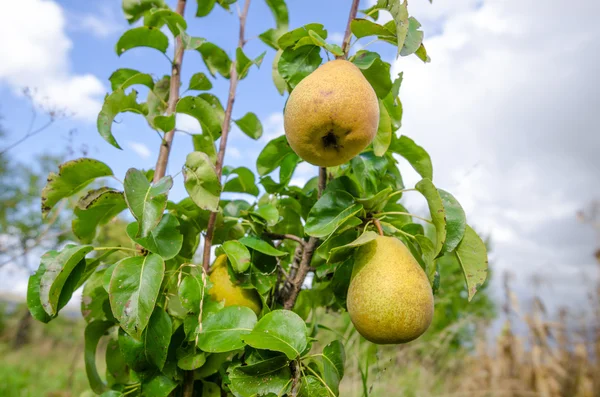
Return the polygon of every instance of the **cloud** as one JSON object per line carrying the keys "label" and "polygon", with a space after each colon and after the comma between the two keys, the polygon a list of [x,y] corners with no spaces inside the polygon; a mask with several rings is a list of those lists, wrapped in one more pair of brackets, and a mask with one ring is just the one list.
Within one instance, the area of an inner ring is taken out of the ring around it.
{"label": "cloud", "polygon": [[202,129],[198,120],[191,116],[179,112],[176,116],[176,129],[191,133],[201,133]]}
{"label": "cloud", "polygon": [[127,144],[132,150],[142,158],[146,159],[150,157],[152,153],[148,146],[142,143],[129,141]]}
{"label": "cloud", "polygon": [[78,14],[69,12],[68,14],[69,26],[72,30],[87,32],[101,39],[109,37],[125,30],[126,26],[120,22],[121,20],[110,6],[104,5],[93,13]]}
{"label": "cloud", "polygon": [[0,84],[6,84],[18,94],[25,87],[33,88],[33,98],[36,104],[67,111],[74,114],[77,118],[94,121],[101,106],[101,99],[106,90],[98,78],[90,74],[77,75],[70,72],[69,53],[72,47],[72,42],[65,34],[66,24],[65,13],[56,2],[45,0],[22,0],[3,4],[3,12],[11,18],[5,18],[0,27],[0,37],[9,38],[0,41]]}

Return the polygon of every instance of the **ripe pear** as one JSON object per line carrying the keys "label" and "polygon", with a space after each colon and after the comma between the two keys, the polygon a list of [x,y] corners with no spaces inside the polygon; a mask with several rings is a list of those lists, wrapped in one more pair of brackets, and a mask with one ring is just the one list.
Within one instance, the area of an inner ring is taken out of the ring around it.
{"label": "ripe pear", "polygon": [[425,273],[405,245],[398,238],[379,236],[374,240],[360,247],[357,251],[347,297],[347,308],[354,326],[362,336],[373,343],[382,344],[395,344],[408,342],[417,338],[425,332],[431,323],[433,315],[434,304],[432,289]]}
{"label": "ripe pear", "polygon": [[362,74],[358,67],[346,60],[335,60],[326,63],[302,80],[294,89],[290,95],[286,105],[284,117],[284,128],[288,142],[297,155],[309,163],[323,167],[336,166],[347,162],[358,154],[373,141],[378,129],[379,119],[379,108],[378,99],[372,87]]}
{"label": "ripe pear", "polygon": [[242,288],[231,281],[227,268],[227,255],[219,255],[216,259],[212,267],[209,279],[213,285],[209,292],[210,296],[218,302],[223,301],[225,306],[229,306],[238,305],[247,307],[251,309],[259,316],[262,308],[262,303],[258,294],[255,290],[247,289]]}

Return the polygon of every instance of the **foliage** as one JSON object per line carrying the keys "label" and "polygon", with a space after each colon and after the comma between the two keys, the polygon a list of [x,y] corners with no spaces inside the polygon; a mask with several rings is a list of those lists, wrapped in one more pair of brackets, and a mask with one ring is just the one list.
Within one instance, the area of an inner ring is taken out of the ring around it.
{"label": "foliage", "polygon": [[[87,157],[66,162],[50,177],[43,194],[43,213],[51,213],[61,200],[83,191],[74,213],[74,232],[80,242],[46,253],[36,274],[29,279],[28,306],[33,315],[44,323],[53,320],[78,286],[84,284],[85,362],[91,389],[97,394],[163,396],[203,389],[202,395],[220,395],[219,389],[239,397],[262,395],[336,396],[344,374],[345,350],[342,341],[334,341],[311,355],[319,336],[317,323],[305,321],[320,307],[343,312],[354,250],[378,232],[403,240],[421,265],[437,292],[444,282],[441,255],[456,255],[469,289],[469,300],[485,280],[487,265],[486,246],[467,224],[464,212],[454,197],[434,186],[432,163],[426,151],[408,137],[396,135],[401,123],[402,105],[398,97],[403,76],[389,77],[390,64],[374,52],[363,50],[347,59],[358,66],[380,100],[381,120],[375,143],[346,164],[321,170],[321,183],[311,179],[303,188],[289,185],[300,158],[291,150],[284,135],[269,142],[257,159],[258,182],[250,169],[223,167],[223,150],[216,151],[214,141],[225,147],[237,83],[262,64],[263,55],[244,54],[243,26],[250,1],[246,0],[241,18],[240,43],[233,57],[212,42],[186,34],[187,22],[162,1],[122,1],[128,22],[142,20],[142,24],[123,33],[115,48],[118,55],[131,51],[167,51],[169,33],[177,43],[172,75],[155,81],[150,75],[131,69],[120,69],[111,76],[112,93],[108,94],[98,117],[98,132],[110,145],[120,148],[110,126],[119,112],[135,112],[164,138],[156,169],[149,172],[130,168],[119,189],[108,189],[103,178],[114,174],[108,165]],[[329,44],[327,30],[321,24],[310,24],[288,31],[288,12],[284,0],[267,0],[277,24],[259,36],[264,43],[278,51],[272,71],[274,83],[279,92],[290,91],[330,55],[345,58],[349,48]],[[350,14],[350,30],[357,38],[373,36],[396,47],[398,56],[414,55],[428,61],[417,20],[409,16],[406,2],[381,0],[365,14],[373,18],[380,12],[390,12],[393,21],[384,25]],[[182,173],[188,197],[178,202],[168,200],[174,177],[164,174],[176,121],[174,113],[186,113],[199,121],[203,133],[193,137],[195,151],[189,153]],[[227,273],[238,288],[256,290],[263,304],[259,314],[244,306],[227,306],[211,298],[208,275],[211,247],[228,258]],[[207,67],[202,75],[195,74],[190,84],[192,90],[211,90],[210,78],[218,74],[231,82],[225,109],[217,97],[207,92],[179,97],[179,68],[184,51],[198,51]],[[136,219],[125,227],[129,241],[119,247],[90,244],[100,229],[125,209]],[[420,194],[427,200],[430,214],[427,218],[417,217],[400,204],[403,194]],[[406,189],[395,156],[403,156],[423,178],[414,188]],[[253,112],[234,121],[251,140],[262,136],[262,124]],[[110,376],[101,376],[96,365],[96,347],[103,342],[115,347],[107,358]],[[198,0],[197,17],[208,16],[216,4],[227,10],[236,0]],[[246,192],[254,201],[223,199],[221,192]],[[195,257],[202,233],[206,233],[203,262],[199,265]],[[434,239],[426,237],[420,219],[435,226]],[[145,102],[136,94],[135,85],[147,86],[149,93]],[[311,289],[299,292],[308,272],[313,272]],[[367,382],[371,353],[362,369],[364,386]],[[270,176],[279,168],[279,182]]]}

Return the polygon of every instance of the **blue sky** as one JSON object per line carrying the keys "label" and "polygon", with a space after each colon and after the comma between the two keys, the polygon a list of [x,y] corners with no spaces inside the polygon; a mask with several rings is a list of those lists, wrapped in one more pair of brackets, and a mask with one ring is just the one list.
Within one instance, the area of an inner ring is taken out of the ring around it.
{"label": "blue sky", "polygon": [[[535,288],[558,304],[565,301],[583,302],[587,289],[599,277],[592,253],[600,243],[592,228],[578,221],[575,213],[600,197],[600,124],[596,113],[600,106],[597,71],[600,67],[600,26],[595,18],[600,12],[600,2],[583,0],[569,4],[556,0],[496,0],[492,1],[470,0],[411,0],[408,10],[424,25],[425,43],[433,62],[425,65],[414,57],[394,59],[393,47],[375,46],[393,66],[392,73],[405,72],[400,95],[404,105],[403,132],[428,150],[434,161],[434,183],[454,193],[465,208],[470,223],[493,240],[491,259],[497,275],[507,270],[515,275],[515,286],[521,296],[529,296]],[[117,175],[124,175],[128,167],[152,168],[160,142],[139,115],[119,115],[112,131],[125,151],[119,151],[103,141],[96,132],[95,119],[105,93],[109,91],[108,77],[116,68],[129,67],[157,75],[170,72],[164,56],[153,50],[133,50],[118,58],[114,50],[116,40],[128,26],[122,17],[119,0],[22,0],[1,2],[7,17],[0,27],[0,37],[12,37],[0,43],[0,112],[4,117],[3,124],[10,133],[7,144],[26,131],[30,118],[29,102],[18,93],[24,85],[38,88],[42,100],[77,112],[10,153],[24,162],[45,151],[62,152],[69,129],[77,129],[74,147],[87,144],[90,156],[109,162]],[[254,169],[256,155],[267,140],[283,133],[281,112],[284,102],[271,83],[271,64],[274,53],[255,38],[249,42],[245,52],[253,57],[267,50],[263,66],[240,84],[233,118],[255,111],[264,124],[264,138],[255,143],[234,127],[226,159],[228,165],[244,165]],[[288,0],[291,28],[311,22],[324,23],[333,42],[339,42],[345,27],[349,0]],[[190,20],[190,33],[212,40],[232,54],[237,40],[237,17],[218,9],[207,18]],[[248,19],[247,37],[251,38],[275,24],[263,0],[253,0]],[[190,137],[177,134],[169,168],[171,174],[177,173],[191,147]],[[199,55],[187,51],[183,68],[183,88],[193,73],[205,70]],[[294,183],[301,184],[314,173],[314,168],[303,164],[294,175]],[[228,81],[218,77],[212,91],[225,101]],[[407,184],[415,183],[419,177],[401,160],[401,168]],[[422,197],[406,197],[416,211],[427,211]],[[181,175],[175,180],[174,197],[184,196]],[[188,0],[187,15],[195,14],[195,1]],[[195,125],[183,119],[182,124],[192,129]],[[363,9],[375,0],[362,0]],[[494,289],[500,295],[497,276]],[[543,280],[541,287],[531,280]]]}

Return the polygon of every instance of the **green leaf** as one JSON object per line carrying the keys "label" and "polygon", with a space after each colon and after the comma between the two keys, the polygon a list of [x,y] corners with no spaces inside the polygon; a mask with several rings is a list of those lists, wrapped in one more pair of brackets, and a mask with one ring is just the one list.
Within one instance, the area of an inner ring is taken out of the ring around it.
{"label": "green leaf", "polygon": [[217,138],[221,132],[222,125],[221,124],[221,120],[218,114],[210,103],[200,97],[194,97],[188,96],[180,99],[176,106],[177,113],[182,113],[193,117],[199,122],[202,128],[203,132],[206,132],[212,135],[213,139]]}
{"label": "green leaf", "polygon": [[187,29],[187,24],[184,18],[179,14],[169,9],[154,9],[149,12],[145,14],[144,21],[144,25],[147,27],[152,27],[160,29],[162,26],[166,25],[173,35],[175,37],[180,34],[180,26],[183,30]]}
{"label": "green leaf", "polygon": [[125,396],[121,392],[113,390],[110,390],[105,392],[99,397],[121,397]]}
{"label": "green leaf", "polygon": [[406,0],[402,3],[398,0],[378,0],[377,7],[387,9],[391,13],[396,27],[397,45],[398,48],[397,55],[400,55],[402,49],[406,38],[409,27],[409,19]]}
{"label": "green leaf", "polygon": [[431,58],[428,55],[426,49],[422,43],[415,53],[424,63],[428,63],[431,62]]}
{"label": "green leaf", "polygon": [[395,36],[395,33],[390,31],[383,26],[369,20],[357,18],[351,22],[351,31],[357,38],[361,38],[371,36]]}
{"label": "green leaf", "polygon": [[91,243],[94,239],[96,235],[96,230],[98,226],[103,225],[107,223],[120,213],[127,208],[123,193],[106,187],[89,191],[85,196],[80,199],[74,210],[74,218],[72,222],[72,227],[74,235],[83,243]]}
{"label": "green leaf", "polygon": [[312,30],[309,30],[308,34],[313,44],[326,49],[328,51],[337,56],[342,56],[344,55],[343,51],[340,46],[334,44],[330,44],[326,42],[323,38]]}
{"label": "green leaf", "polygon": [[121,149],[114,137],[111,130],[113,121],[118,114],[124,112],[131,112],[145,115],[146,111],[143,106],[137,103],[137,93],[134,89],[130,94],[126,95],[122,89],[118,89],[105,97],[103,106],[97,118],[97,128],[100,134],[105,140],[116,148]]}
{"label": "green leaf", "polygon": [[409,137],[403,135],[391,145],[391,150],[405,158],[416,171],[424,178],[433,179],[433,172],[431,160],[429,155],[422,147],[418,145]]}
{"label": "green leaf", "polygon": [[[40,276],[40,287],[39,291],[40,301],[46,313],[51,316],[55,316],[63,305],[60,305],[61,292],[66,285],[68,279],[71,274],[88,253],[92,251],[93,247],[89,246],[80,246],[69,244],[60,251],[50,251],[44,254],[41,259],[42,264],[45,269],[44,273]],[[83,265],[85,268],[85,261]]]}
{"label": "green leaf", "polygon": [[278,68],[279,61],[284,50],[278,50],[274,58],[272,65],[272,79],[276,88],[280,95],[283,95],[287,88],[287,84],[283,78],[280,74]]}
{"label": "green leaf", "polygon": [[441,252],[442,254],[449,253],[455,250],[458,245],[463,238],[466,228],[466,216],[464,211],[460,204],[453,195],[446,191],[441,189],[438,189],[446,214],[446,229],[447,231],[446,240]]}
{"label": "green leaf", "polygon": [[198,337],[198,347],[204,351],[214,353],[221,353],[240,349],[244,347],[243,336],[249,334],[255,326],[257,320],[256,315],[251,309],[241,306],[230,306],[224,308],[203,321],[202,330]]}
{"label": "green leaf", "polygon": [[206,153],[198,152],[190,152],[187,156],[183,170],[184,182],[186,190],[191,198],[197,206],[205,210],[218,211],[219,200],[221,191],[221,184],[214,165]]}
{"label": "green leaf", "polygon": [[436,236],[435,255],[438,257],[446,240],[446,214],[440,194],[431,181],[430,179],[424,178],[414,186],[417,190],[423,194],[427,201],[432,220],[436,230]]}
{"label": "green leaf", "polygon": [[122,0],[122,8],[126,18],[129,23],[131,24],[143,17],[146,12],[154,8],[160,8],[167,7],[163,0]]}
{"label": "green leaf", "polygon": [[130,335],[135,338],[140,339],[143,331],[147,326],[156,303],[165,270],[165,265],[163,259],[154,253],[144,257],[140,256],[132,257],[121,260],[114,269],[110,282],[109,289],[110,302],[112,310],[121,327]]}
{"label": "green leaf", "polygon": [[256,58],[252,60],[246,56],[242,49],[239,46],[236,50],[236,71],[238,75],[240,80],[246,77],[251,66],[256,65],[259,69],[266,52],[264,52]]}
{"label": "green leaf", "polygon": [[353,62],[356,66],[360,68],[362,73],[371,85],[379,98],[386,98],[392,87],[392,82],[390,76],[390,64],[381,60],[378,54],[374,55],[364,50],[358,51]]}
{"label": "green leaf", "polygon": [[239,366],[239,370],[249,375],[257,376],[269,374],[287,366],[290,363],[286,356],[278,353],[274,357],[269,351],[256,350],[252,350],[250,354],[246,356],[246,362],[248,365]]}
{"label": "green leaf", "polygon": [[253,139],[258,139],[262,136],[263,132],[263,128],[261,123],[257,116],[253,113],[248,112],[241,118],[234,121],[240,129],[248,136]]}
{"label": "green leaf", "polygon": [[149,362],[155,365],[158,369],[162,370],[165,364],[167,357],[168,348],[171,338],[172,325],[170,316],[160,307],[156,306],[153,311],[144,334],[144,347],[146,356]]}
{"label": "green leaf", "polygon": [[278,45],[280,49],[285,49],[292,46],[296,43],[303,38],[308,37],[310,30],[314,31],[318,35],[325,39],[327,38],[327,32],[322,24],[315,23],[311,23],[301,27],[285,33],[280,37],[278,41]]}
{"label": "green leaf", "polygon": [[422,44],[424,34],[422,30],[418,30],[422,25],[413,17],[409,17],[409,25],[406,38],[400,53],[401,56],[406,56],[410,55],[414,53],[419,49]]}
{"label": "green leaf", "polygon": [[287,252],[281,251],[277,249],[271,245],[267,242],[263,240],[253,236],[246,236],[239,240],[239,242],[250,248],[269,256],[283,256],[288,254]]}
{"label": "green leaf", "polygon": [[233,269],[238,273],[242,273],[246,271],[250,266],[251,262],[251,257],[250,253],[247,248],[243,244],[238,241],[226,241],[222,246],[223,250],[227,256],[232,265]]}
{"label": "green leaf", "polygon": [[[392,130],[395,131],[401,128],[401,124],[403,112],[402,104],[398,96],[403,77],[403,73],[400,73],[392,85],[390,93],[384,98],[383,102],[385,106],[387,112],[392,126]],[[397,139],[395,134],[392,134],[392,138]]]}
{"label": "green leaf", "polygon": [[425,265],[425,271],[429,280],[432,284],[435,274],[436,268],[434,260],[436,255],[435,248],[432,241],[424,235],[416,234],[415,238],[419,245],[421,249],[423,261]]}
{"label": "green leaf", "polygon": [[48,323],[52,318],[44,309],[40,299],[40,282],[42,277],[46,270],[44,263],[42,262],[36,272],[32,275],[30,277],[28,281],[27,298],[27,305],[32,317],[41,322]]}
{"label": "green leaf", "polygon": [[386,173],[388,165],[388,161],[386,157],[377,157],[371,152],[363,152],[351,160],[351,166],[354,173],[364,192],[368,195],[374,195],[379,191],[378,187],[380,182],[382,181]]}
{"label": "green leaf", "polygon": [[81,158],[66,162],[60,165],[58,174],[54,173],[50,173],[47,179],[47,183],[43,189],[41,195],[41,200],[42,216],[45,218],[53,207],[63,198],[71,197],[97,178],[113,175],[113,171],[104,163],[97,160],[86,158]]}
{"label": "green leaf", "polygon": [[323,364],[323,378],[331,390],[337,395],[339,395],[339,384],[344,375],[345,356],[345,352],[343,344],[339,340],[335,340],[327,345],[323,350],[323,354],[322,358]]}
{"label": "green leaf", "polygon": [[179,385],[175,381],[166,376],[162,375],[157,375],[146,381],[142,384],[141,395],[145,397],[166,397]]}
{"label": "green leaf", "polygon": [[151,252],[159,255],[165,260],[173,258],[178,254],[181,249],[183,242],[183,236],[179,230],[180,223],[175,216],[169,214],[165,214],[160,221],[157,226],[150,230],[150,233],[145,237],[136,237],[139,227],[138,222],[133,222],[128,225],[126,231],[129,237],[139,245]]}
{"label": "green leaf", "polygon": [[144,173],[136,169],[132,168],[127,171],[124,182],[124,193],[127,204],[132,214],[138,222],[140,226],[135,237],[144,237],[148,236],[151,230],[157,226],[161,219],[166,206],[168,193],[172,186],[172,178],[169,176],[162,177],[156,184],[151,185]]}
{"label": "green leaf", "polygon": [[128,30],[121,36],[116,45],[116,52],[119,56],[130,49],[140,47],[147,47],[156,49],[165,54],[169,44],[168,37],[157,28],[143,26]]}
{"label": "green leaf", "polygon": [[249,345],[255,348],[282,352],[291,360],[297,358],[306,348],[308,343],[306,326],[303,320],[296,313],[286,310],[275,310],[263,316],[251,332],[243,337],[244,341]]}
{"label": "green leaf", "polygon": [[223,191],[226,192],[232,192],[245,193],[250,194],[254,196],[258,196],[259,190],[255,183],[255,177],[253,172],[249,169],[245,167],[238,167],[228,172],[227,176],[234,174],[238,176],[234,178],[228,179],[224,186]]}
{"label": "green leaf", "polygon": [[154,89],[148,92],[146,103],[139,106],[144,108],[145,117],[148,122],[153,128],[157,128],[155,123],[155,119],[160,116],[164,116],[167,109],[170,92],[170,75],[165,75],[155,83]]}
{"label": "green leaf", "polygon": [[219,99],[215,95],[208,93],[201,93],[198,97],[206,101],[212,108],[219,122],[218,133],[213,133],[213,138],[216,140],[219,136],[221,132],[221,126],[224,121],[225,111]]}
{"label": "green leaf", "polygon": [[213,9],[216,3],[216,0],[197,0],[198,6],[196,14],[197,17],[203,17],[208,15]]}
{"label": "green leaf", "polygon": [[268,142],[258,156],[256,165],[259,175],[263,176],[268,174],[280,166],[287,155],[294,153],[287,141],[285,134]]}
{"label": "green leaf", "polygon": [[202,384],[202,397],[221,397],[221,389],[216,383],[203,381]]}
{"label": "green leaf", "polygon": [[93,273],[89,279],[85,284],[83,289],[81,303],[81,312],[84,319],[87,323],[98,320],[108,320],[104,310],[105,305],[108,301],[108,295],[103,286],[103,277],[105,273],[105,269],[101,271]]}
{"label": "green leaf", "polygon": [[259,206],[256,210],[250,213],[250,214],[258,216],[265,221],[268,226],[274,226],[279,220],[279,213],[276,207],[272,204],[264,204]]}
{"label": "green leaf", "polygon": [[137,372],[145,371],[152,368],[150,363],[149,363],[145,353],[145,348],[143,340],[138,340],[129,335],[121,328],[118,329],[118,341],[121,354],[124,360],[131,369]]}
{"label": "green leaf", "polygon": [[211,82],[204,73],[195,73],[191,78],[189,84],[188,90],[209,90],[213,87]]}
{"label": "green leaf", "polygon": [[320,54],[320,47],[311,45],[307,45],[296,49],[286,48],[281,55],[278,65],[278,71],[281,76],[288,84],[292,89],[302,80],[318,68],[322,62],[322,58]]}
{"label": "green leaf", "polygon": [[106,385],[97,372],[96,363],[96,352],[99,340],[114,325],[112,322],[104,321],[93,321],[87,325],[84,333],[85,337],[84,359],[87,377],[91,388],[96,394],[100,394],[108,390]]}
{"label": "green leaf", "polygon": [[116,70],[109,78],[111,85],[112,90],[115,91],[119,89],[124,90],[129,87],[137,84],[147,86],[151,91],[154,87],[154,82],[152,76],[148,74],[140,72],[136,70],[124,68]]}
{"label": "green leaf", "polygon": [[180,284],[178,290],[178,296],[182,306],[191,313],[199,314],[201,305],[201,303],[205,288],[205,282],[203,280],[201,275],[194,275],[186,274]]}
{"label": "green leaf", "polygon": [[373,142],[373,146],[374,152],[376,156],[383,156],[386,152],[391,144],[393,131],[392,130],[392,126],[391,119],[388,113],[383,101],[379,99],[379,103],[380,115],[379,124],[377,134]]}
{"label": "green leaf", "polygon": [[330,253],[328,261],[332,263],[341,262],[351,255],[352,251],[357,248],[377,238],[378,234],[372,231],[364,231],[358,238],[351,242],[347,244],[333,248]]}
{"label": "green leaf", "polygon": [[301,378],[301,384],[299,392],[298,397],[331,397],[333,392],[330,393],[326,385],[325,385],[318,379],[312,375],[308,375]]}
{"label": "green leaf", "polygon": [[174,130],[176,121],[174,116],[176,115],[172,114],[168,116],[158,115],[153,118],[153,123],[156,128],[166,133]]}
{"label": "green leaf", "polygon": [[213,164],[216,164],[217,154],[215,145],[213,137],[207,132],[203,132],[202,134],[195,134],[192,136],[194,151],[204,152],[209,158]]}
{"label": "green leaf", "polygon": [[130,370],[123,356],[120,351],[117,338],[110,338],[107,344],[105,356],[106,366],[106,376],[108,385],[121,384],[128,384],[130,377]]}
{"label": "green leaf", "polygon": [[178,30],[181,37],[182,43],[182,47],[186,50],[198,50],[206,41],[206,39],[200,37],[196,37],[190,36],[186,33],[185,28],[180,25],[177,25]]}
{"label": "green leaf", "polygon": [[464,236],[457,248],[455,252],[463,272],[467,286],[468,292],[468,300],[471,301],[477,291],[483,284],[487,277],[488,265],[487,250],[485,244],[473,229],[467,225],[465,231]]}
{"label": "green leaf", "polygon": [[206,66],[213,77],[218,73],[226,78],[230,78],[231,61],[225,51],[216,45],[210,42],[204,42],[198,50],[200,53]]}
{"label": "green leaf", "polygon": [[289,25],[289,18],[288,9],[285,0],[265,0],[270,9],[274,17],[276,22],[277,30],[287,30]]}
{"label": "green leaf", "polygon": [[309,213],[305,228],[305,232],[310,236],[322,238],[330,235],[341,225],[347,220],[358,213],[363,209],[362,205],[354,202],[354,198],[349,194],[343,191],[335,190],[324,194],[313,207]]}
{"label": "green leaf", "polygon": [[275,395],[280,396],[287,395],[291,385],[291,372],[288,366],[273,371],[262,375],[256,376],[245,373],[240,368],[240,364],[235,364],[228,367],[227,374],[230,381],[229,387],[236,397],[272,396]]}
{"label": "green leaf", "polygon": [[193,350],[186,355],[178,359],[177,366],[182,369],[188,371],[192,371],[201,367],[205,364],[206,360],[206,354],[202,352],[198,351],[193,346]]}

